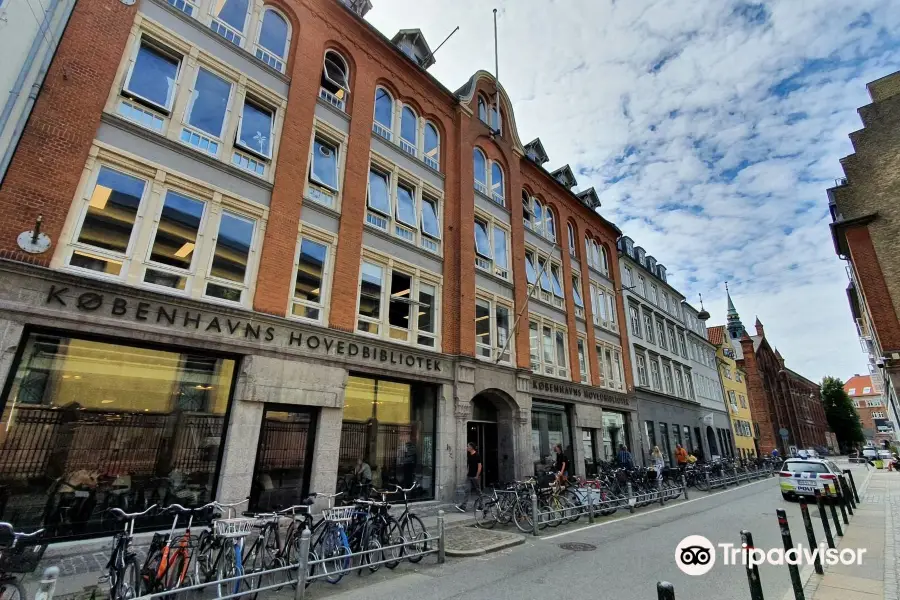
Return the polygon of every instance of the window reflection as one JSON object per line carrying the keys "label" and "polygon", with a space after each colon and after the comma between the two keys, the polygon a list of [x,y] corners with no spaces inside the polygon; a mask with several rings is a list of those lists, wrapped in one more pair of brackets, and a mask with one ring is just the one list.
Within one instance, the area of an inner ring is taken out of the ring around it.
{"label": "window reflection", "polygon": [[[154,503],[198,506],[212,499],[235,361],[204,355],[134,347],[47,334],[32,334],[26,339],[20,363],[5,401],[0,432],[0,487],[5,501],[0,504],[0,520],[14,522],[19,529],[45,527],[52,538],[94,535],[108,531],[115,523],[102,516],[109,507],[137,512]],[[137,525],[156,526],[154,521],[146,520]]]}
{"label": "window reflection", "polygon": [[[405,383],[351,376],[347,382],[339,456],[339,471],[337,491],[346,491],[351,498],[366,493],[369,484],[382,490],[396,484],[408,489],[414,482],[419,485],[410,498],[428,499],[433,497],[434,458],[434,435],[436,390],[434,386]],[[371,479],[365,477],[370,473]]]}

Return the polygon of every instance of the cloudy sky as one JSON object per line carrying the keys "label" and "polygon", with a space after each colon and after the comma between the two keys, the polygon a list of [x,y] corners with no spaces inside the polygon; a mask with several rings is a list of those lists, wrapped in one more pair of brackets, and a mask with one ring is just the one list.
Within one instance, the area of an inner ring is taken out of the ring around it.
{"label": "cloudy sky", "polygon": [[816,381],[828,373],[845,379],[866,369],[847,305],[845,265],[835,256],[829,232],[826,190],[843,174],[838,160],[853,151],[846,135],[862,127],[855,109],[869,102],[864,84],[900,69],[900,12],[892,0],[782,0],[753,3],[726,0],[495,0],[375,0],[367,19],[390,37],[400,28],[421,28],[433,49],[458,24],[460,29],[437,54],[431,72],[450,89],[457,89],[478,69],[494,70],[491,7],[499,8],[500,79],[512,100],[519,133],[524,142],[540,136],[554,168],[569,162],[578,177],[579,189],[595,186],[603,200],[600,212],[667,266],[673,282],[695,305],[700,292],[715,325],[725,321],[725,280],[748,330],[758,315],[789,366]]}

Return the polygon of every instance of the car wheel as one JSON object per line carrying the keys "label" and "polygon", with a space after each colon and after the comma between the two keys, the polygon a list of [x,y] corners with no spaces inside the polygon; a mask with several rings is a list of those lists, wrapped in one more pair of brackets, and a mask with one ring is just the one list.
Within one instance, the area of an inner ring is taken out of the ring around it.
{"label": "car wheel", "polygon": [[784,492],[782,492],[782,496],[784,500],[789,502],[793,500],[793,498],[791,494]]}

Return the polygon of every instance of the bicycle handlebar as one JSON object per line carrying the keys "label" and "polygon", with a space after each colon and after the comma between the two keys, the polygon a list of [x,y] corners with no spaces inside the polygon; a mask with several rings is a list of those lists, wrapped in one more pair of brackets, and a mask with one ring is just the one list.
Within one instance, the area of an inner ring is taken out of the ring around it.
{"label": "bicycle handlebar", "polygon": [[329,498],[327,499],[336,498],[341,496],[345,493],[344,492],[340,492],[333,494],[331,494],[315,492],[315,493],[310,494],[316,497]]}
{"label": "bicycle handlebar", "polygon": [[408,493],[412,491],[417,487],[418,487],[418,482],[414,482],[412,486],[411,487],[407,489],[395,484],[394,485],[394,492],[398,492],[397,491],[401,492]]}
{"label": "bicycle handlebar", "polygon": [[14,537],[15,540],[32,538],[38,536],[44,532],[43,528],[33,532],[28,533],[20,532],[15,532],[12,524],[7,522],[0,522],[0,530],[5,530]]}
{"label": "bicycle handlebar", "polygon": [[120,520],[130,520],[147,514],[158,507],[156,503],[145,510],[141,512],[133,513],[125,513],[122,509],[118,508],[111,508],[107,510],[110,512]]}

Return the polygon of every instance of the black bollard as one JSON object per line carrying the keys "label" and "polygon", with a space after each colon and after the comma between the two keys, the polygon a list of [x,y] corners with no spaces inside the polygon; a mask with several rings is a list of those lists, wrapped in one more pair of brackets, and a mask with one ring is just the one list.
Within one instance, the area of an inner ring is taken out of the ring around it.
{"label": "black bollard", "polygon": [[[785,551],[794,550],[794,547],[785,509],[776,509],[778,523],[780,527],[782,540]],[[797,600],[805,600],[805,596],[802,583],[800,576],[798,565],[789,563],[788,566],[795,598]]]}
{"label": "black bollard", "polygon": [[854,498],[856,503],[859,504],[860,500],[858,493],[852,473],[850,469],[845,469],[844,472],[849,478],[850,484],[852,488]]}
{"label": "black bollard", "polygon": [[658,600],[675,600],[674,585],[668,582],[662,581],[657,583]]}
{"label": "black bollard", "polygon": [[[811,551],[815,551],[818,546],[807,504],[804,499],[800,499],[800,507],[805,529],[807,534],[808,541]],[[814,566],[816,573],[822,575],[824,572],[818,553],[815,553]]]}
{"label": "black bollard", "polygon": [[845,477],[843,474],[839,474],[838,477],[842,493],[849,515],[853,516],[854,512],[852,510],[856,508],[856,504],[849,486]]}
{"label": "black bollard", "polygon": [[[763,592],[759,575],[758,566],[751,563],[748,556],[746,562],[746,569],[748,580],[751,600],[764,600]],[[749,554],[749,551],[754,548],[752,534],[745,529],[740,532],[743,549]]]}
{"label": "black bollard", "polygon": [[848,525],[849,523],[847,508],[847,504],[839,481],[835,480],[833,490],[842,518],[844,525]]}
{"label": "black bollard", "polygon": [[820,514],[828,545],[831,549],[835,548],[835,545],[824,504],[822,496],[819,490],[815,489],[814,491],[817,507]]}
{"label": "black bollard", "polygon": [[836,504],[836,498],[832,493],[829,484],[824,484],[825,495],[829,509],[830,509],[835,527],[836,534],[841,537],[843,537],[843,530],[837,513]]}

